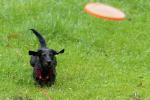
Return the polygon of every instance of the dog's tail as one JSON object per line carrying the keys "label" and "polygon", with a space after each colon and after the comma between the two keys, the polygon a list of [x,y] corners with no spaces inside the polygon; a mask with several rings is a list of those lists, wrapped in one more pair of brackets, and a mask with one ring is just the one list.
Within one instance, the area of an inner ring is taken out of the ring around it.
{"label": "dog's tail", "polygon": [[44,38],[43,38],[41,34],[34,29],[29,29],[32,30],[33,34],[34,33],[38,39],[40,43],[41,47],[46,47],[46,43]]}

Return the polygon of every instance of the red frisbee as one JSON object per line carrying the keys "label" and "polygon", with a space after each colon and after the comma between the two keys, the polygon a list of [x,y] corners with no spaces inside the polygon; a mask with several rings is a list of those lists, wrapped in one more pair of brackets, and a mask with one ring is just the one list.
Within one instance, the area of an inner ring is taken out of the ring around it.
{"label": "red frisbee", "polygon": [[112,7],[111,6],[100,3],[89,3],[85,6],[85,10],[84,8],[85,12],[87,12],[89,14],[98,18],[102,18],[108,20],[125,20],[126,19],[125,16],[124,12],[123,12],[120,10],[116,8]]}

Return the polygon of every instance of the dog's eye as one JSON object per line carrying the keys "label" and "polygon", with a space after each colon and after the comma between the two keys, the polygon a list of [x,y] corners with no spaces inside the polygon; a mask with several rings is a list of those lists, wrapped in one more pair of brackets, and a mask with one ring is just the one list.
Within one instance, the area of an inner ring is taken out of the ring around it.
{"label": "dog's eye", "polygon": [[54,55],[50,54],[48,55],[51,57]]}
{"label": "dog's eye", "polygon": [[46,54],[42,54],[42,56],[46,56]]}

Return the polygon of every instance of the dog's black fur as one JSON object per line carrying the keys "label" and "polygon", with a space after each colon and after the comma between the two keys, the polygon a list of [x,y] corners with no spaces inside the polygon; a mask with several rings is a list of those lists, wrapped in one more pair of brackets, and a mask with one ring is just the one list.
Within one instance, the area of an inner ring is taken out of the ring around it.
{"label": "dog's black fur", "polygon": [[37,51],[29,51],[29,55],[31,55],[31,58],[30,63],[33,68],[33,76],[35,80],[36,80],[38,84],[42,86],[45,85],[50,85],[50,87],[53,83],[54,84],[56,77],[56,69],[57,61],[55,56],[61,53],[64,53],[64,49],[62,49],[62,50],[58,52],[52,49],[47,48],[45,40],[40,33],[35,30],[36,29],[31,29],[34,34],[35,34],[38,39],[40,43],[40,47],[41,46]]}

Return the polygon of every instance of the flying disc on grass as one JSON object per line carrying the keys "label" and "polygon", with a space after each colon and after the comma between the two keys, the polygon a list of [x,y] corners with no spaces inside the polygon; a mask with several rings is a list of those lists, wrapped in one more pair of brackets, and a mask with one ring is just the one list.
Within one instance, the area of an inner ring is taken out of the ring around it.
{"label": "flying disc on grass", "polygon": [[89,14],[98,18],[102,18],[108,20],[125,20],[126,19],[125,16],[124,12],[123,12],[120,10],[116,8],[112,7],[111,6],[100,3],[88,3],[85,7],[84,9],[86,13],[87,12]]}

